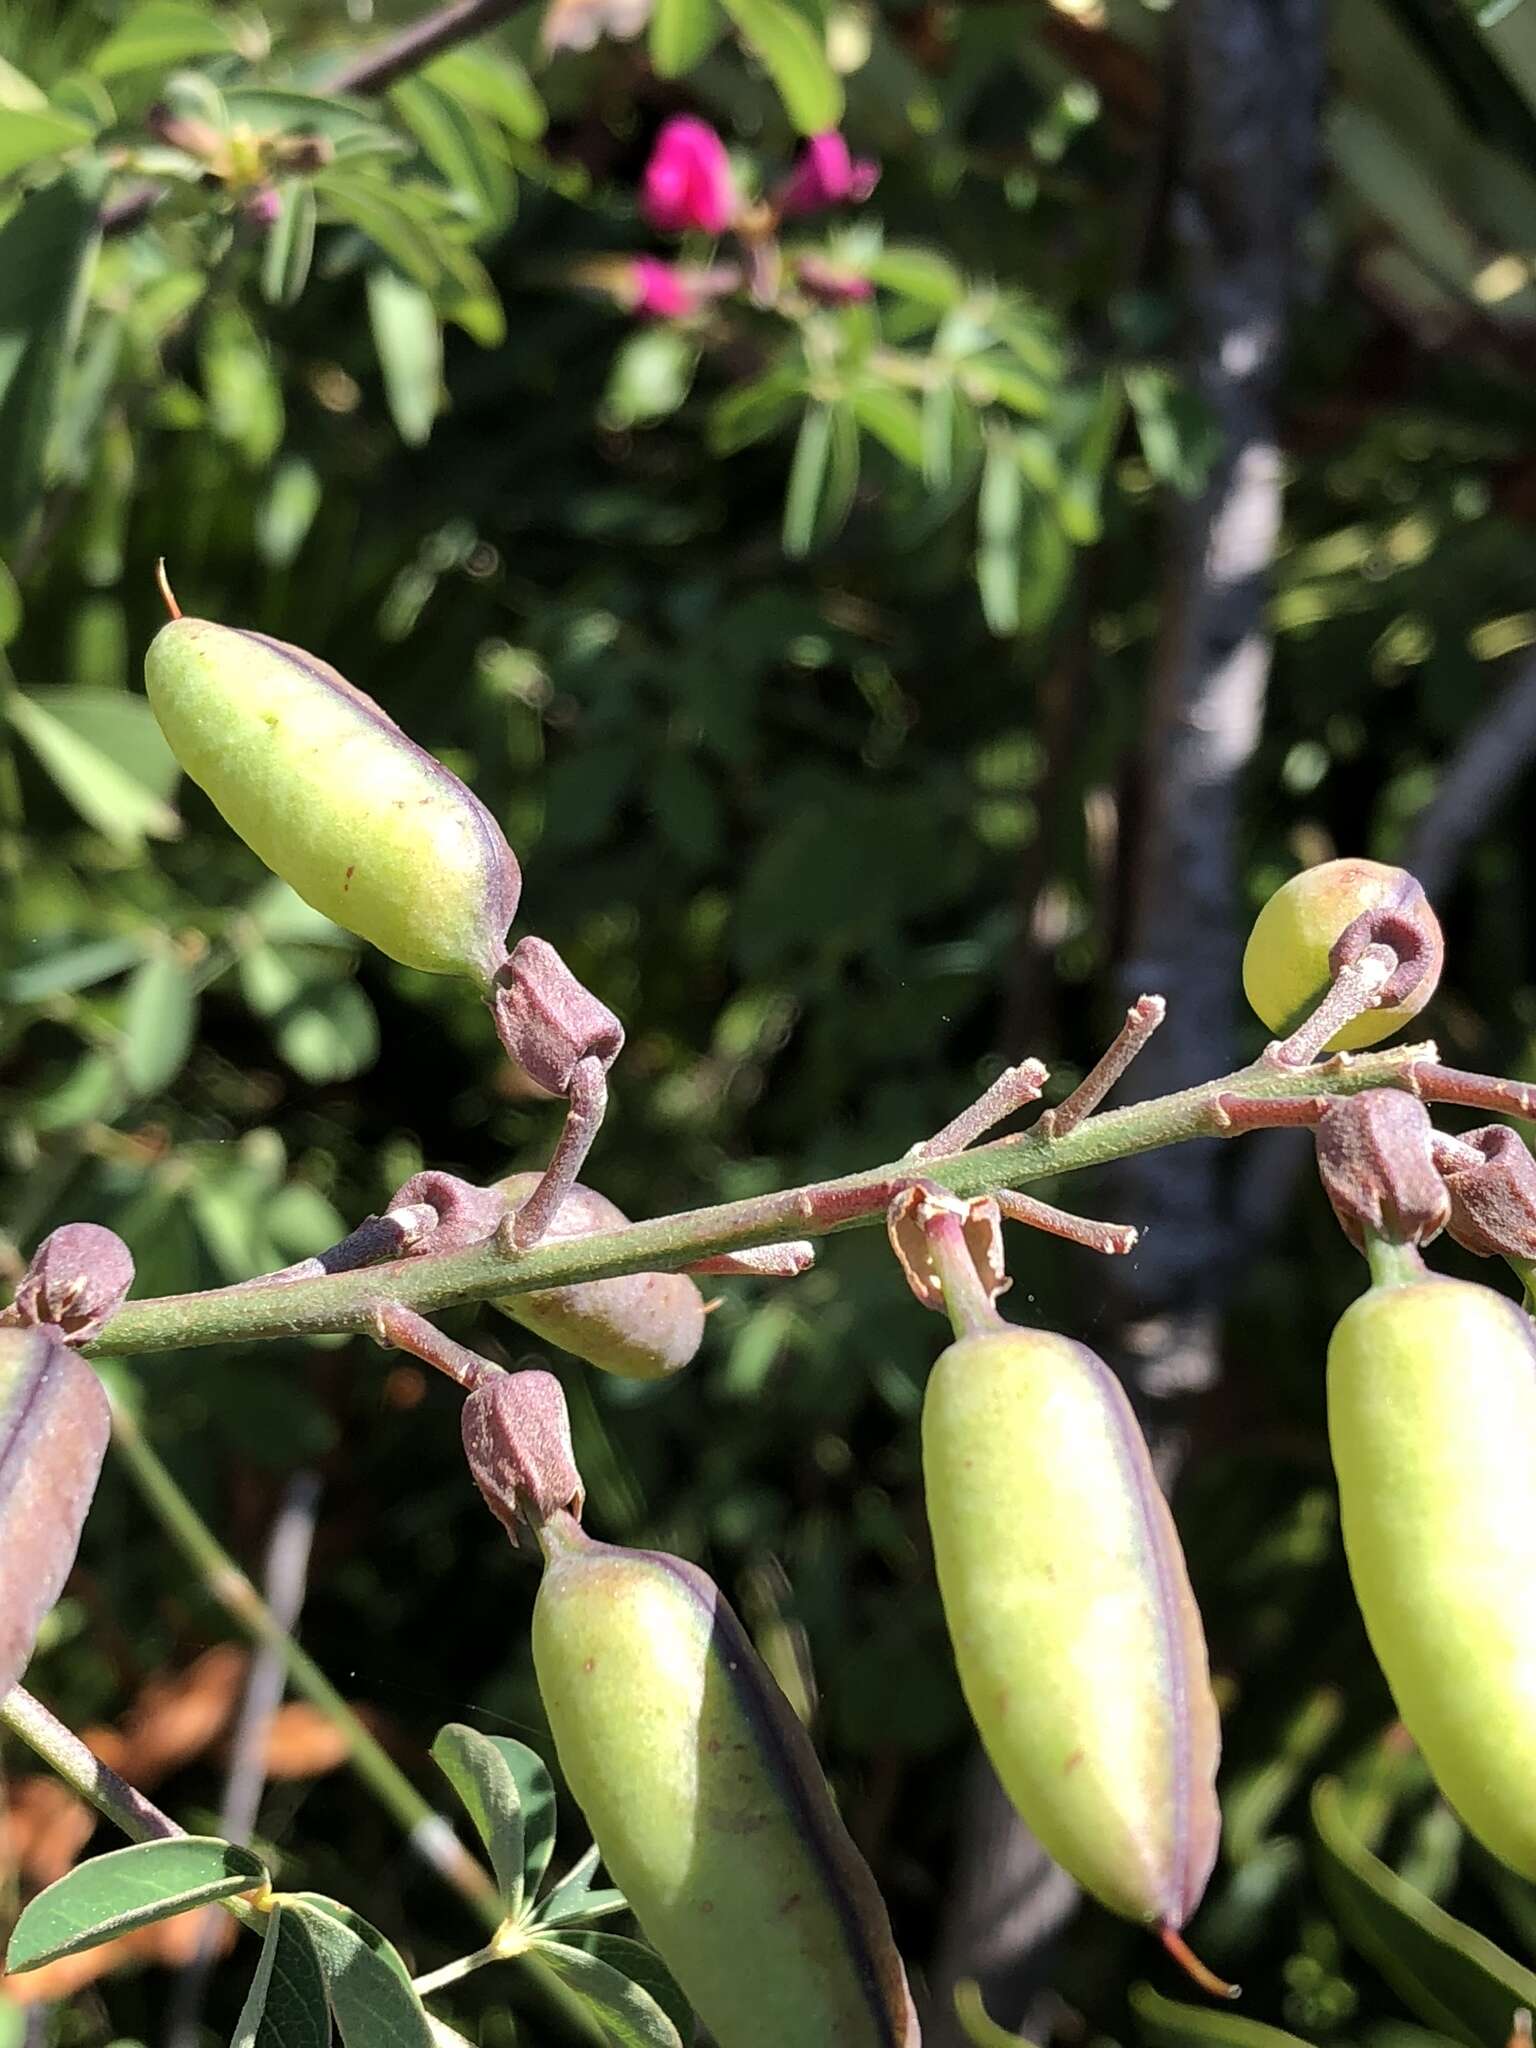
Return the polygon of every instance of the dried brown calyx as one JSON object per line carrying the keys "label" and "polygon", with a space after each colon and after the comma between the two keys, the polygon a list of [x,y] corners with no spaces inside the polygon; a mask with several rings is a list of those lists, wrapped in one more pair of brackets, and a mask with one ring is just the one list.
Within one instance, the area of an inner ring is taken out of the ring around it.
{"label": "dried brown calyx", "polygon": [[1459,1244],[1479,1255],[1536,1259],[1536,1160],[1518,1133],[1508,1125],[1497,1124],[1470,1131],[1453,1140],[1442,1140],[1437,1155],[1450,1203],[1448,1232]]}
{"label": "dried brown calyx", "polygon": [[1353,920],[1334,943],[1329,956],[1330,969],[1335,980],[1347,968],[1354,967],[1371,947],[1388,947],[1397,961],[1376,998],[1376,1007],[1387,1010],[1400,1008],[1417,994],[1419,1008],[1438,983],[1443,965],[1444,950],[1442,930],[1420,883],[1404,869],[1392,889]]}
{"label": "dried brown calyx", "polygon": [[54,1230],[37,1248],[3,1320],[10,1324],[50,1326],[68,1344],[82,1344],[95,1336],[126,1299],[134,1278],[134,1262],[126,1245],[114,1232],[93,1223],[71,1223]]}
{"label": "dried brown calyx", "polygon": [[585,1490],[574,1460],[566,1402],[558,1379],[545,1371],[487,1374],[465,1400],[462,1418],[463,1444],[472,1475],[492,1511],[515,1540],[522,1526],[536,1528],[562,1508],[580,1517]]}
{"label": "dried brown calyx", "polygon": [[1367,1234],[1401,1244],[1423,1244],[1445,1229],[1451,1213],[1450,1196],[1436,1164],[1436,1137],[1426,1105],[1404,1090],[1380,1089],[1329,1102],[1317,1125],[1316,1150],[1319,1175],[1342,1228],[1356,1246],[1364,1249]]}

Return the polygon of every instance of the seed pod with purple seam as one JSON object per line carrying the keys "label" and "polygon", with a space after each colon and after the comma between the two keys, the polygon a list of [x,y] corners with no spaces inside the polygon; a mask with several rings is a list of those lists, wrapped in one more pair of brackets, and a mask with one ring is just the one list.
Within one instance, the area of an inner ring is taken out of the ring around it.
{"label": "seed pod with purple seam", "polygon": [[517,861],[492,815],[463,782],[405,734],[380,706],[319,658],[268,635],[176,615],[153,640],[144,664],[149,701],[174,754],[237,834],[310,905],[403,964],[435,973],[464,975],[487,993],[506,956],[506,934],[517,909],[521,880]]}
{"label": "seed pod with purple seam", "polygon": [[[632,1379],[661,1379],[685,1367],[697,1353],[704,1332],[705,1304],[697,1284],[686,1274],[673,1272],[646,1272],[509,1295],[494,1304],[536,1335],[602,1369]],[[596,1191],[577,1183],[569,1192],[545,1231],[545,1243],[620,1228],[630,1221],[616,1205]],[[541,1177],[531,1172],[509,1176],[497,1184],[513,1212],[531,1194]]]}

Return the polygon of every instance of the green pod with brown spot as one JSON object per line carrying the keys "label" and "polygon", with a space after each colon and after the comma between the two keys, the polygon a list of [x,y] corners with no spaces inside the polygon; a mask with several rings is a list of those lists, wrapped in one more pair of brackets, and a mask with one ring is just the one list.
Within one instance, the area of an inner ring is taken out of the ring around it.
{"label": "green pod with brown spot", "polygon": [[518,864],[493,816],[463,782],[405,734],[374,701],[318,658],[268,635],[182,616],[163,627],[148,650],[144,672],[151,707],[179,763],[244,842],[310,905],[405,965],[436,973],[464,975],[487,991],[503,959],[522,884]]}
{"label": "green pod with brown spot", "polygon": [[1487,1847],[1520,1875],[1536,1880],[1536,1519],[1530,1494],[1536,1466],[1536,1347],[1529,1318],[1510,1299],[1475,1283],[1429,1277],[1406,1284],[1375,1287],[1349,1307],[1336,1326],[1327,1354],[1328,1418],[1347,1560],[1369,1637],[1402,1718],[1448,1802]]}
{"label": "green pod with brown spot", "polygon": [[[706,1307],[697,1284],[684,1273],[646,1272],[509,1295],[494,1303],[504,1313],[549,1343],[623,1378],[663,1379],[687,1365],[697,1353],[703,1334]],[[578,1183],[572,1188],[544,1234],[543,1243],[625,1227],[630,1219],[602,1194]],[[537,1172],[510,1175],[497,1184],[514,1212],[542,1179]]]}
{"label": "green pod with brown spot", "polygon": [[702,1570],[669,1556],[593,1541],[568,1514],[556,1513],[540,1529],[547,1562],[532,1621],[535,1669],[563,1771],[611,1874],[719,2048],[918,2048],[918,2029],[887,1915],[872,1876],[839,1819],[809,1739],[718,1588]]}
{"label": "green pod with brown spot", "polygon": [[1133,1920],[1177,1931],[1199,1904],[1216,1854],[1220,1821],[1214,1786],[1221,1739],[1203,1632],[1174,1524],[1156,1479],[1141,1431],[1118,1380],[1089,1348],[1051,1332],[1004,1327],[960,1338],[943,1353],[928,1383],[922,1417],[923,1469],[939,1586],[963,1691],[983,1743],[1010,1800],[1053,1857],[1102,1904]]}

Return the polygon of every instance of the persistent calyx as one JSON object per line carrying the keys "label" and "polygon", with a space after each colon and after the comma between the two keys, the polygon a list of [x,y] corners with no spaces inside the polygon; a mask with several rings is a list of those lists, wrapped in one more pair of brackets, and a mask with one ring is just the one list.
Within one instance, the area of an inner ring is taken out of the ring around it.
{"label": "persistent calyx", "polygon": [[489,1507],[516,1542],[521,1525],[534,1528],[565,1507],[579,1517],[584,1503],[584,1487],[574,1461],[567,1408],[560,1383],[550,1372],[530,1371],[490,1374],[467,1396],[462,1415],[463,1444],[471,1472]]}
{"label": "persistent calyx", "polygon": [[1367,1234],[1401,1244],[1424,1244],[1438,1235],[1451,1219],[1451,1199],[1436,1163],[1436,1136],[1425,1104],[1402,1090],[1380,1089],[1329,1102],[1317,1125],[1316,1150],[1320,1178],[1342,1228],[1355,1245],[1363,1249]]}

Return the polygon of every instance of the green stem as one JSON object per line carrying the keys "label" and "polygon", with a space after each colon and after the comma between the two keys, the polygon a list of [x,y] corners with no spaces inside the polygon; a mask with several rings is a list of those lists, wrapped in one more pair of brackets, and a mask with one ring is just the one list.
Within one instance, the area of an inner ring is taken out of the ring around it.
{"label": "green stem", "polygon": [[264,1288],[247,1286],[127,1303],[87,1350],[90,1355],[124,1356],[184,1347],[372,1329],[378,1309],[391,1302],[428,1316],[459,1304],[638,1271],[675,1269],[696,1259],[795,1237],[816,1237],[881,1221],[891,1198],[918,1178],[932,1179],[963,1198],[1009,1188],[1197,1138],[1224,1135],[1230,1126],[1220,1100],[1293,1100],[1301,1088],[1320,1096],[1345,1096],[1384,1086],[1412,1086],[1411,1069],[1435,1059],[1434,1048],[1420,1043],[1297,1071],[1261,1062],[1188,1090],[1096,1115],[1060,1136],[1041,1126],[972,1150],[895,1161],[832,1181],[516,1250],[498,1237],[465,1250]]}
{"label": "green stem", "polygon": [[497,1928],[503,1917],[492,1879],[458,1841],[450,1826],[402,1772],[313,1660],[283,1627],[255,1587],[204,1522],[146,1440],[137,1421],[121,1403],[114,1402],[114,1443],[148,1505],[213,1597],[254,1641],[271,1647],[281,1659],[294,1689],[319,1709],[347,1742],[351,1765],[405,1833],[414,1849],[473,1906],[488,1927]]}
{"label": "green stem", "polygon": [[1372,1286],[1384,1288],[1413,1284],[1426,1278],[1426,1268],[1417,1246],[1395,1242],[1367,1230],[1365,1250],[1370,1269]]}

